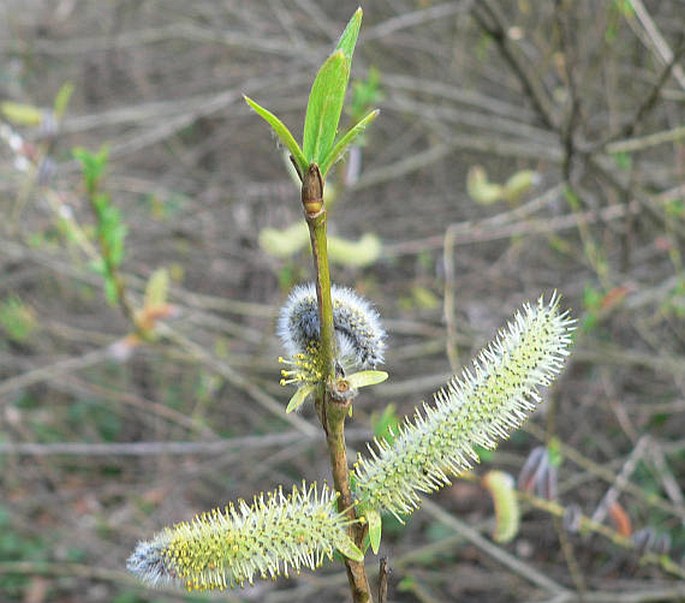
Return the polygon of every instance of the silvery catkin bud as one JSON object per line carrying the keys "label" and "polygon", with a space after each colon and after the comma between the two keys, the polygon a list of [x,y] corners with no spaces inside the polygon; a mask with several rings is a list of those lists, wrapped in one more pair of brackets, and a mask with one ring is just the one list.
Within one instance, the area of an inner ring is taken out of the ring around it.
{"label": "silvery catkin bud", "polygon": [[127,568],[149,586],[173,585],[193,590],[222,590],[253,581],[255,577],[268,578],[287,576],[291,570],[298,572],[304,567],[314,569],[321,565],[325,557],[331,559],[335,550],[355,559],[362,555],[346,533],[350,520],[336,509],[336,493],[327,486],[306,485],[304,481],[299,489],[296,485],[286,496],[280,488],[267,494],[256,496],[250,506],[243,500],[198,516],[191,521],[179,523],[156,534],[151,540],[140,542],[127,562]]}
{"label": "silvery catkin bud", "polygon": [[392,444],[375,438],[374,446],[368,445],[370,457],[359,457],[355,465],[356,494],[362,509],[385,510],[397,516],[412,513],[420,504],[420,494],[435,491],[450,482],[449,476],[457,475],[469,469],[479,460],[474,447],[496,448],[497,440],[506,438],[526,420],[540,401],[538,388],[549,384],[560,371],[569,352],[573,322],[566,312],[560,314],[558,297],[554,293],[548,303],[541,297],[535,306],[526,305],[488,347],[481,351],[470,367],[434,395],[435,404],[417,409],[413,419],[405,418]]}
{"label": "silvery catkin bud", "polygon": [[[371,304],[351,289],[334,285],[331,288],[333,308],[333,319],[340,359],[343,363],[348,362],[356,369],[374,368],[383,363],[386,334],[381,324],[379,315]],[[316,291],[314,283],[294,287],[279,314],[277,332],[289,356],[294,358],[299,354],[309,355],[312,348],[318,345],[320,334],[320,326]]]}

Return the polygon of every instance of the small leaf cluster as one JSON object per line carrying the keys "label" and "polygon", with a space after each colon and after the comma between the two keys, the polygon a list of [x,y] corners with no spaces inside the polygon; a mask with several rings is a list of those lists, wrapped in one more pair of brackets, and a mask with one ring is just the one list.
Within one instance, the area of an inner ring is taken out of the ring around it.
{"label": "small leaf cluster", "polygon": [[311,164],[317,164],[324,179],[330,169],[342,156],[347,148],[366,128],[378,114],[377,110],[370,111],[345,133],[337,138],[338,129],[350,73],[352,59],[362,20],[362,10],[358,8],[342,34],[333,52],[322,65],[317,74],[310,91],[306,113],[301,147],[285,124],[275,115],[250,98],[244,97],[251,108],[270,125],[276,135],[289,152],[301,178]]}

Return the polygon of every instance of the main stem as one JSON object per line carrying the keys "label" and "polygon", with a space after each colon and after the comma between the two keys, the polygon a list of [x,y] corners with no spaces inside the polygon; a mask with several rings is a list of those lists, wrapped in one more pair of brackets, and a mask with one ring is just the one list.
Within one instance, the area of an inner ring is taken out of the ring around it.
{"label": "main stem", "polygon": [[[333,397],[329,386],[337,378],[335,362],[336,348],[331,291],[331,283],[327,249],[327,214],[323,200],[324,183],[318,166],[312,163],[303,175],[302,198],[306,221],[309,228],[316,278],[316,287],[319,310],[321,354],[325,368],[325,382],[316,396],[316,406],[327,440],[335,489],[339,493],[338,508],[354,521],[349,527],[350,536],[358,547],[363,548],[364,529],[358,523],[351,493],[344,432],[345,420],[348,413],[350,401],[340,400]],[[364,563],[345,558],[348,579],[354,603],[373,603]]]}

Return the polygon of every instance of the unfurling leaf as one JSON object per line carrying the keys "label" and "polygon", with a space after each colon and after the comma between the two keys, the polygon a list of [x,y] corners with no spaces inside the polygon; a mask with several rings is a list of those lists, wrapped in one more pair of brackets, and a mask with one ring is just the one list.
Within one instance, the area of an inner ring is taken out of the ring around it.
{"label": "unfurling leaf", "polygon": [[269,124],[283,145],[287,148],[297,165],[301,175],[308,168],[308,162],[298,144],[290,131],[281,120],[269,111],[250,98],[244,95],[245,102],[265,121]]}
{"label": "unfurling leaf", "polygon": [[286,414],[296,411],[306,400],[309,395],[313,393],[316,388],[316,384],[307,384],[298,388],[295,393],[291,398],[286,408]]}
{"label": "unfurling leaf", "polygon": [[347,149],[366,129],[371,122],[381,113],[377,109],[371,111],[352,127],[343,135],[338,140],[328,154],[322,161],[320,167],[321,172],[324,177],[333,165],[340,159]]}
{"label": "unfurling leaf", "polygon": [[368,530],[370,546],[374,554],[377,554],[380,548],[380,545],[382,533],[382,519],[380,514],[377,510],[370,509],[365,514],[368,524]]}
{"label": "unfurling leaf", "polygon": [[309,163],[321,164],[333,147],[342,110],[350,69],[350,61],[342,50],[338,50],[328,57],[318,72],[311,89],[305,119],[302,148],[304,155]]}

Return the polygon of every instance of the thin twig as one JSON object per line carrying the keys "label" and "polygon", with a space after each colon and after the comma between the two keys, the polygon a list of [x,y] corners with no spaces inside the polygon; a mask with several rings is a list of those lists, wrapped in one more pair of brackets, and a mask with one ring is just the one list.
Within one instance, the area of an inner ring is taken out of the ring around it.
{"label": "thin twig", "polygon": [[499,6],[495,0],[481,0],[474,4],[472,13],[482,29],[491,36],[497,45],[503,58],[509,63],[542,121],[551,130],[556,131],[558,127],[558,120],[551,96],[538,76],[535,67],[527,62],[508,37],[506,20]]}
{"label": "thin twig", "polygon": [[[666,41],[660,32],[654,21],[641,0],[632,0],[631,5],[635,15],[641,24],[647,36],[648,44],[657,55],[662,62],[667,65],[673,60],[674,54]],[[680,86],[685,90],[685,73],[679,65],[674,65],[672,69],[674,77]],[[634,18],[627,18],[632,27],[634,23]]]}
{"label": "thin twig", "polygon": [[649,440],[649,436],[645,435],[640,438],[629,456],[626,460],[620,472],[616,477],[615,481],[605,494],[592,515],[591,520],[596,523],[602,523],[608,513],[610,508],[617,500],[621,492],[625,487],[630,477],[635,470],[638,464],[646,453]]}
{"label": "thin twig", "polygon": [[428,500],[422,500],[422,508],[431,516],[453,529],[485,553],[518,575],[546,591],[552,593],[561,593],[568,592],[566,588],[536,569],[487,539],[474,529],[459,519],[445,511],[436,504]]}
{"label": "thin twig", "polygon": [[[171,455],[196,455],[207,456],[220,455],[232,450],[255,450],[265,448],[285,446],[304,441],[314,443],[319,441],[319,434],[304,434],[298,430],[283,433],[241,437],[211,441],[191,442],[167,442],[86,443],[76,442],[65,442],[45,444],[33,443],[0,443],[0,455],[36,456],[82,456],[86,457],[99,456],[127,456],[141,457]],[[345,434],[350,441],[365,441],[370,437],[367,429],[352,429]]]}

